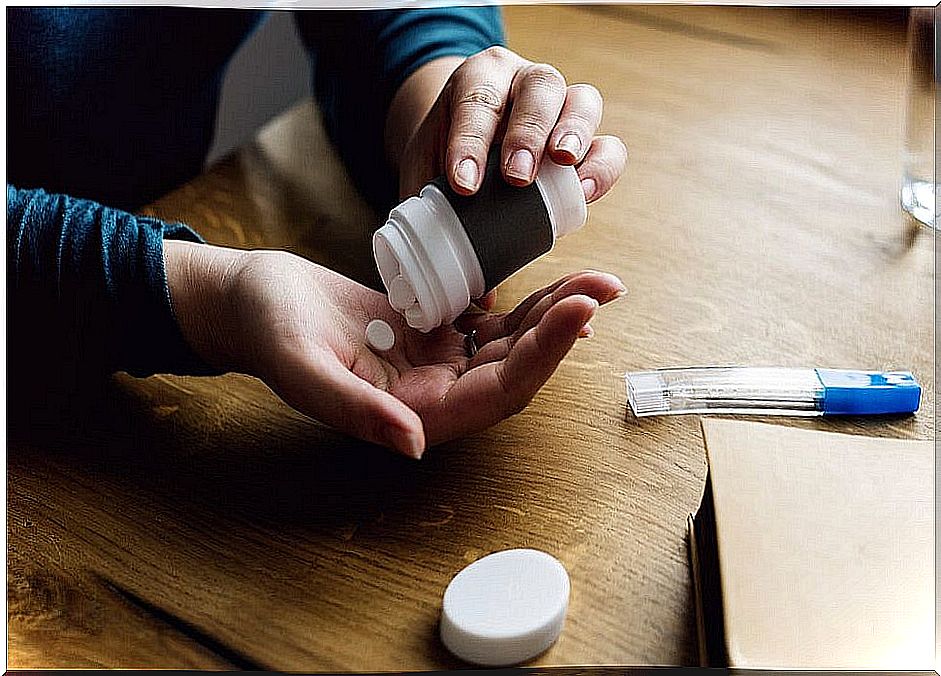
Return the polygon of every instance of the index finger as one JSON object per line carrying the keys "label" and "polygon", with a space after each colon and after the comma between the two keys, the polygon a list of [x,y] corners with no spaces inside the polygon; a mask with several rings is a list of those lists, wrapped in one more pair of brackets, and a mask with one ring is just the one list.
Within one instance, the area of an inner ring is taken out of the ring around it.
{"label": "index finger", "polygon": [[521,58],[503,48],[491,48],[469,59],[457,70],[448,86],[448,98],[450,105],[450,124],[447,137],[447,148],[445,160],[446,173],[451,186],[458,194],[469,195],[477,191],[482,180],[487,161],[487,156],[498,126],[505,112],[513,76]]}

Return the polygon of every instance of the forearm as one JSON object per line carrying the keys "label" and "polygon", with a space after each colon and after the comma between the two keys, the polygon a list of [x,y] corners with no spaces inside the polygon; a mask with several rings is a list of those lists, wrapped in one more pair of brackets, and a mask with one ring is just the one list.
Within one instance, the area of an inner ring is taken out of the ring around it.
{"label": "forearm", "polygon": [[[421,118],[428,94],[425,84],[418,88],[421,92],[403,115],[390,115],[392,102],[410,76],[420,69],[443,59],[459,60],[504,40],[499,7],[445,7],[439,8],[373,11],[300,12],[295,15],[301,36],[314,57],[314,90],[323,115],[325,126],[356,184],[375,208],[384,211],[397,199],[396,162],[391,162],[387,148],[396,156],[409,131]],[[437,64],[429,72],[438,72],[429,82],[428,89],[440,90],[444,80]],[[413,97],[402,95],[411,102]]]}
{"label": "forearm", "polygon": [[16,344],[18,357],[52,369],[73,371],[77,378],[125,370],[137,375],[171,371],[186,373],[207,371],[206,366],[192,353],[178,331],[167,289],[162,253],[164,237],[198,239],[197,235],[180,224],[172,224],[114,209],[89,201],[32,190],[7,188],[7,278],[11,343]]}

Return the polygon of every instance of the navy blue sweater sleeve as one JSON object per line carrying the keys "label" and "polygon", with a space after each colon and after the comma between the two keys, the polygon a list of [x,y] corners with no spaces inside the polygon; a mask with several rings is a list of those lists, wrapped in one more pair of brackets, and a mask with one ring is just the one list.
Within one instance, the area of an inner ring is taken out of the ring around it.
{"label": "navy blue sweater sleeve", "polygon": [[96,202],[33,190],[23,190],[7,185],[7,278],[9,337],[15,344],[9,353],[34,363],[40,360],[67,379],[106,374],[120,369],[139,376],[162,372],[209,374],[209,368],[191,351],[182,336],[172,310],[163,259],[164,237],[199,241],[199,236],[187,227],[102,206]]}
{"label": "navy blue sweater sleeve", "polygon": [[397,89],[408,76],[423,64],[444,56],[469,56],[490,46],[504,44],[504,34],[499,7],[492,6],[370,11],[302,11],[295,14],[300,33],[312,57],[315,93],[328,132],[357,186],[374,208],[384,211],[397,202],[397,178],[384,153],[384,125],[389,106]]}

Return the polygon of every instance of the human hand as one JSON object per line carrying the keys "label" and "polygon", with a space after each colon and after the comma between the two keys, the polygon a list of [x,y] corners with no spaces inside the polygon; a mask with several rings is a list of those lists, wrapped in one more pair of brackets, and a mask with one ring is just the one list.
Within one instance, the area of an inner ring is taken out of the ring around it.
{"label": "human hand", "polygon": [[[529,296],[511,312],[466,314],[456,322],[464,331],[477,330],[478,353],[469,359],[464,350],[464,334],[451,325],[424,334],[409,328],[384,295],[290,253],[269,251],[244,252],[185,242],[166,241],[165,256],[173,306],[185,338],[202,358],[217,368],[258,376],[289,405],[309,416],[359,438],[390,447],[418,459],[427,446],[479,431],[522,410],[558,366],[599,306],[625,293],[618,278],[597,271],[572,274]],[[396,332],[396,345],[388,352],[374,353],[365,343],[365,326],[376,318],[385,320]]]}
{"label": "human hand", "polygon": [[511,185],[522,186],[530,184],[544,155],[560,165],[575,165],[588,202],[601,198],[616,182],[626,166],[627,150],[616,136],[595,136],[602,115],[603,99],[596,88],[587,84],[568,85],[558,70],[547,64],[533,63],[502,47],[492,47],[460,62],[451,57],[423,66],[408,78],[394,98],[387,130],[390,154],[400,169],[400,192],[403,197],[414,194],[429,180],[444,173],[454,191],[468,196],[479,188],[490,145],[501,143],[501,171]]}

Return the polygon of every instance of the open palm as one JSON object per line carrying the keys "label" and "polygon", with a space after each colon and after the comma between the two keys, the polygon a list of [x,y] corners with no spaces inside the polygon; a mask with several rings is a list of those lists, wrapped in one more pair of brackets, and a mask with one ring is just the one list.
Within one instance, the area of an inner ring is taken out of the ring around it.
{"label": "open palm", "polygon": [[[260,377],[290,405],[305,414],[352,435],[393,448],[416,458],[429,446],[480,430],[522,410],[545,382],[585,328],[597,307],[625,292],[618,278],[600,272],[584,272],[570,275],[531,295],[509,313],[468,312],[451,325],[424,334],[410,328],[382,295],[324,267],[285,252],[247,252],[228,270],[221,324],[228,367]],[[395,347],[385,352],[375,352],[365,343],[366,324],[377,318],[385,320],[396,333]],[[465,350],[465,332],[476,329],[477,354],[469,358]]]}
{"label": "open palm", "polygon": [[[402,317],[391,308],[385,296],[329,270],[293,256],[271,254],[243,269],[239,304],[252,312],[240,325],[251,328],[252,343],[265,349],[252,351],[257,372],[287,403],[304,413],[355,436],[392,447],[416,458],[429,446],[483,429],[523,409],[565,356],[600,303],[611,301],[624,291],[619,281],[609,274],[587,272],[571,275],[531,295],[511,312],[503,314],[480,313],[463,315],[454,326],[443,326],[425,335],[408,327]],[[388,352],[376,353],[365,344],[365,326],[376,317],[388,322],[396,334],[396,345]],[[478,354],[467,357],[463,331],[477,329]]]}

